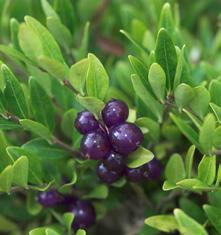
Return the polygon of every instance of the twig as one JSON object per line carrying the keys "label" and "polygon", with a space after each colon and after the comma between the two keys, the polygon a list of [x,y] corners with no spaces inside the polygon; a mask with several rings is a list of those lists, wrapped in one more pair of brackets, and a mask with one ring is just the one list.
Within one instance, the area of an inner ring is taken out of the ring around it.
{"label": "twig", "polygon": [[77,95],[80,93],[73,87],[69,81],[70,80],[65,79],[64,81],[63,79],[63,84],[73,92]]}

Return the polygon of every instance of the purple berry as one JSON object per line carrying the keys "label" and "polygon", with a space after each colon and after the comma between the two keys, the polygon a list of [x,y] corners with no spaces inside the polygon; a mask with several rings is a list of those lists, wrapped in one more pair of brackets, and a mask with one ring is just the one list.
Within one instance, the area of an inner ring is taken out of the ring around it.
{"label": "purple berry", "polygon": [[89,201],[83,200],[78,200],[73,206],[71,210],[74,215],[74,220],[72,226],[74,230],[80,229],[78,228],[86,229],[93,225],[94,224],[96,219],[96,215],[95,210],[93,206]]}
{"label": "purple berry", "polygon": [[109,132],[110,141],[115,151],[120,153],[124,155],[127,155],[132,152],[136,150],[142,142],[144,137],[141,131],[135,124],[129,123],[125,123],[116,126],[110,129]]}
{"label": "purple berry", "polygon": [[99,124],[92,113],[88,111],[81,111],[83,112],[79,112],[75,121],[75,126],[78,131],[82,134],[87,134],[95,131],[99,128]]}
{"label": "purple berry", "polygon": [[107,136],[105,132],[99,129],[99,130],[93,133],[86,134],[83,138],[81,142],[81,150],[87,159],[101,160],[105,158],[105,155],[109,152],[110,148],[110,144]]}
{"label": "purple berry", "polygon": [[112,171],[107,168],[103,162],[100,162],[97,167],[97,174],[100,180],[105,183],[110,184],[111,184],[117,181],[122,175],[120,172]]}
{"label": "purple berry", "polygon": [[129,181],[138,182],[143,180],[148,179],[149,173],[148,175],[149,171],[148,173],[148,168],[147,164],[143,164],[145,165],[135,168],[127,168],[125,172],[125,174],[127,178]]}
{"label": "purple berry", "polygon": [[125,103],[119,100],[112,100],[108,102],[102,111],[102,116],[103,120],[108,127],[119,124],[125,122],[128,117],[129,112],[128,107]]}
{"label": "purple berry", "polygon": [[120,154],[113,151],[110,151],[106,157],[106,158],[104,161],[103,160],[104,164],[109,171],[114,171],[120,173],[122,173],[125,167],[125,157],[121,155]]}
{"label": "purple berry", "polygon": [[39,193],[37,199],[38,201],[42,206],[47,208],[55,206],[59,203],[60,203],[62,199],[61,195],[55,190],[53,189],[51,190]]}
{"label": "purple berry", "polygon": [[148,163],[149,175],[149,179],[154,180],[156,180],[160,178],[162,173],[163,167],[159,160],[155,158],[153,160]]}

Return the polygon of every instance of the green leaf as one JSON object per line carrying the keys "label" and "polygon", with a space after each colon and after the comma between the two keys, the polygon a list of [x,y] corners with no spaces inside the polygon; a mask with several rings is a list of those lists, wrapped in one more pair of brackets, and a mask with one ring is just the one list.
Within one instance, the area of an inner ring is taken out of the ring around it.
{"label": "green leaf", "polygon": [[162,120],[162,116],[163,108],[161,104],[153,98],[151,94],[148,91],[143,85],[140,78],[135,74],[134,73],[131,77],[132,82],[134,89],[136,93],[139,97],[150,109],[158,120],[159,122]]}
{"label": "green leaf", "polygon": [[221,164],[219,164],[217,174],[216,183],[215,181],[215,186],[217,186],[218,187],[221,181]]}
{"label": "green leaf", "polygon": [[107,92],[109,84],[109,78],[107,73],[105,69],[99,60],[96,56],[92,54],[88,54],[88,59],[89,65],[86,80],[86,87],[88,96],[96,97],[99,99],[103,100]]}
{"label": "green leaf", "polygon": [[148,137],[149,135],[151,139],[157,142],[158,140],[159,142],[160,134],[160,125],[155,121],[147,117],[142,117],[136,120],[136,124],[140,127],[144,134],[147,133]]}
{"label": "green leaf", "polygon": [[185,135],[188,140],[192,143],[200,150],[201,148],[198,142],[198,135],[193,128],[192,128],[183,120],[175,115],[171,113],[170,112],[170,116],[173,121],[184,135]]}
{"label": "green leaf", "polygon": [[208,234],[204,228],[203,227],[203,226],[198,223],[190,217],[183,212],[183,211],[179,209],[175,209],[174,212],[175,217],[179,226],[179,231],[184,235],[208,235]]}
{"label": "green leaf", "polygon": [[29,166],[29,162],[27,157],[26,156],[22,156],[14,162],[13,167],[13,183],[17,185],[22,187],[27,188],[28,178]]}
{"label": "green leaf", "polygon": [[187,152],[185,159],[185,163],[187,178],[191,178],[192,171],[193,161],[195,150],[195,146],[193,145],[191,146],[190,146]]}
{"label": "green leaf", "polygon": [[10,19],[10,26],[11,40],[13,45],[13,49],[14,48],[18,50],[20,50],[20,48],[18,38],[19,27],[19,23],[15,18],[11,18],[13,19]]}
{"label": "green leaf", "polygon": [[101,184],[97,186],[92,190],[92,191],[85,196],[85,198],[90,199],[103,199],[107,198],[109,192],[108,188],[105,184]]}
{"label": "green leaf", "polygon": [[170,182],[166,180],[166,182],[165,180],[162,188],[164,191],[167,191],[178,188],[178,186],[174,183]]}
{"label": "green leaf", "polygon": [[205,184],[210,185],[214,182],[216,175],[216,157],[214,156],[204,156],[200,162],[198,166],[198,179],[205,183]]}
{"label": "green leaf", "polygon": [[53,137],[49,129],[45,126],[40,123],[27,119],[22,119],[19,121],[23,128],[24,128],[32,132],[38,136],[39,136],[48,141],[49,142],[51,142]]}
{"label": "green leaf", "polygon": [[159,32],[157,38],[156,48],[155,53],[156,61],[163,69],[166,75],[167,81],[167,87],[170,91],[173,88],[174,80],[177,64],[177,56],[176,52],[175,47],[168,33],[165,29],[161,28]]}
{"label": "green leaf", "polygon": [[221,122],[221,107],[220,107],[213,103],[209,103],[209,104],[217,119],[220,124]]}
{"label": "green leaf", "polygon": [[202,125],[202,121],[196,116],[187,110],[185,109],[181,110],[186,114],[193,123],[197,128],[199,130],[200,130]]}
{"label": "green leaf", "polygon": [[207,154],[211,154],[212,152],[213,142],[213,138],[215,130],[216,123],[214,115],[210,113],[205,118],[202,126],[200,130],[199,137],[199,142],[203,151]]}
{"label": "green leaf", "polygon": [[41,204],[38,203],[36,199],[36,193],[30,190],[29,190],[27,194],[26,206],[28,211],[31,215],[37,215],[42,209],[42,208]]}
{"label": "green leaf", "polygon": [[28,109],[25,98],[24,93],[19,83],[19,82],[12,72],[9,69],[6,65],[2,65],[1,68],[5,81],[6,86],[4,90],[4,94],[6,105],[6,109],[13,114],[18,116],[19,117],[24,118],[28,116]]}
{"label": "green leaf", "polygon": [[220,139],[221,133],[221,126],[220,126],[216,128],[214,132],[213,140],[213,144],[215,148],[220,149],[221,149],[221,137]]}
{"label": "green leaf", "polygon": [[207,113],[209,105],[210,99],[210,95],[207,89],[203,86],[199,86],[194,88],[194,97],[191,102],[190,104],[190,108],[192,109],[195,114],[201,118],[203,118],[206,113]]}
{"label": "green leaf", "polygon": [[149,162],[154,158],[154,154],[150,151],[149,150],[144,148],[140,146],[136,151],[130,154],[129,154],[128,158],[127,165],[129,168],[136,168],[145,164]]}
{"label": "green leaf", "polygon": [[40,40],[44,51],[44,55],[54,60],[58,61],[62,63],[64,62],[64,60],[59,47],[58,45],[52,36],[44,26],[31,16],[25,16],[25,21],[28,27],[31,28]]}
{"label": "green leaf", "polygon": [[45,231],[45,235],[62,235],[58,233],[54,230],[50,228],[47,228]]}
{"label": "green leaf", "polygon": [[86,231],[82,229],[78,229],[76,233],[76,235],[86,235]]}
{"label": "green leaf", "polygon": [[174,94],[175,98],[175,101],[178,107],[182,109],[183,108],[187,106],[191,101],[194,97],[194,92],[193,88],[188,85],[189,84],[182,83],[176,87]]}
{"label": "green leaf", "polygon": [[74,214],[70,212],[66,212],[68,213],[64,213],[63,218],[65,224],[68,231],[68,235],[71,235],[72,228],[72,224],[74,220]]}
{"label": "green leaf", "polygon": [[219,208],[214,207],[209,205],[204,205],[203,208],[207,215],[209,219],[209,220],[211,223],[216,229],[218,233],[221,233],[221,220],[220,222],[221,214],[221,209]]}
{"label": "green leaf", "polygon": [[10,164],[12,164],[14,162],[12,158],[7,154],[6,149],[8,145],[5,135],[1,130],[0,133],[0,171],[4,169],[4,168]]}
{"label": "green leaf", "polygon": [[77,111],[75,109],[71,109],[67,111],[63,114],[61,124],[61,128],[63,132],[67,136],[71,138],[73,134],[74,130],[73,120],[75,120],[77,115]]}
{"label": "green leaf", "polygon": [[38,59],[39,65],[51,75],[59,80],[64,80],[68,78],[68,68],[65,64],[58,61],[50,58],[46,56],[39,56]]}
{"label": "green leaf", "polygon": [[178,225],[176,221],[174,216],[172,215],[159,215],[155,216],[152,216],[146,219],[145,220],[145,224],[146,224],[152,227],[164,232],[169,233],[173,232],[174,230],[178,230]]}
{"label": "green leaf", "polygon": [[166,77],[165,73],[159,64],[155,63],[153,63],[150,68],[149,71],[148,77],[150,85],[151,85],[153,91],[156,96],[162,103],[165,98],[166,86]]}
{"label": "green leaf", "polygon": [[2,215],[0,215],[0,232],[6,233],[11,232],[9,233],[17,232],[15,231],[19,229],[18,228],[16,224],[8,219]]}
{"label": "green leaf", "polygon": [[8,165],[0,174],[0,191],[9,193],[9,192],[11,188],[13,177],[13,167],[10,165]]}
{"label": "green leaf", "polygon": [[85,108],[96,115],[99,116],[100,113],[104,106],[104,102],[99,99],[98,99],[94,97],[83,97],[79,95],[77,95],[76,98],[79,103]]}
{"label": "green leaf", "polygon": [[5,119],[1,117],[0,118],[0,129],[3,130],[12,130],[17,129],[22,127],[20,125],[13,122]]}
{"label": "green leaf", "polygon": [[184,164],[182,159],[180,155],[178,154],[173,154],[170,158],[166,166],[165,173],[166,179],[170,182],[175,183],[185,178],[186,174]]}
{"label": "green leaf", "polygon": [[[184,179],[176,183],[176,185],[184,189],[194,191],[200,191],[200,193],[202,188],[206,188],[207,190],[208,186],[198,179],[194,178],[190,179]],[[197,188],[200,188],[200,190],[197,190]]]}
{"label": "green leaf", "polygon": [[36,120],[37,121],[43,124],[49,128],[51,130],[53,130],[55,123],[55,110],[52,104],[52,102],[50,98],[46,92],[38,82],[34,78],[30,78],[29,83],[30,90],[31,106],[34,116]]}
{"label": "green leaf", "polygon": [[45,232],[46,228],[44,227],[39,227],[41,228],[36,228],[30,231],[29,234],[30,235],[45,235]]}
{"label": "green leaf", "polygon": [[47,0],[41,0],[41,2],[42,8],[44,12],[47,17],[53,17],[58,20],[60,20],[60,19],[57,13],[56,12],[48,2]]}
{"label": "green leaf", "polygon": [[83,95],[85,94],[84,89],[85,89],[85,85],[87,74],[89,63],[88,57],[79,61],[73,65],[71,66],[69,74],[69,80],[71,84],[76,90],[80,92],[81,95]]}
{"label": "green leaf", "polygon": [[219,106],[220,108],[221,106],[221,102],[220,98],[221,90],[221,82],[216,80],[212,80],[209,87],[209,90],[211,98],[211,102],[212,102]]}

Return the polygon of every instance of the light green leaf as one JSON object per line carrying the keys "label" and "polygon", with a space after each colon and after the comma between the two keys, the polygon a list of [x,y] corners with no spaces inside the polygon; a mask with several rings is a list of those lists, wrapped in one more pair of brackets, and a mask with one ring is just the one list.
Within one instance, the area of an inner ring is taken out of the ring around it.
{"label": "light green leaf", "polygon": [[71,235],[72,228],[72,224],[74,219],[74,214],[70,212],[66,212],[68,213],[64,213],[63,218],[65,224],[68,231],[68,235]]}
{"label": "light green leaf", "polygon": [[209,90],[211,98],[211,102],[212,102],[219,106],[220,108],[221,106],[221,101],[220,97],[221,91],[221,82],[216,80],[212,80],[209,87]]}
{"label": "light green leaf", "polygon": [[216,157],[214,156],[204,156],[200,162],[198,166],[198,179],[205,183],[205,184],[210,185],[214,182],[216,175]]}
{"label": "light green leaf", "polygon": [[28,116],[28,109],[25,98],[24,93],[17,79],[14,75],[6,65],[2,65],[1,68],[5,81],[6,86],[4,90],[4,94],[6,105],[5,105],[7,110],[13,114],[18,116],[19,117],[24,118]]}
{"label": "light green leaf", "polygon": [[175,47],[168,33],[165,29],[161,28],[159,32],[157,38],[156,48],[155,53],[156,61],[163,69],[166,75],[167,81],[167,87],[170,91],[173,88],[174,80],[177,64],[177,56],[176,52]]}
{"label": "light green leaf", "polygon": [[67,111],[63,114],[61,124],[61,128],[63,132],[66,136],[71,137],[72,137],[74,130],[73,120],[75,120],[77,115],[77,111],[75,109],[71,109]]}
{"label": "light green leaf", "polygon": [[148,76],[149,82],[153,91],[156,96],[162,103],[165,98],[166,86],[166,77],[165,73],[159,64],[155,63],[153,63],[150,68]]}
{"label": "light green leaf", "polygon": [[45,235],[45,232],[46,228],[45,227],[42,227],[34,229],[29,232],[29,235]]}
{"label": "light green leaf", "polygon": [[96,56],[92,54],[88,54],[88,59],[89,65],[86,80],[86,87],[88,96],[96,97],[102,100],[103,100],[107,92],[109,84],[109,78],[107,73],[105,69],[99,60]]}
{"label": "light green leaf", "polygon": [[85,198],[90,199],[103,199],[107,198],[109,191],[107,185],[103,184],[99,184],[101,185],[96,186],[90,193],[85,196]]}
{"label": "light green leaf", "polygon": [[85,83],[88,69],[89,63],[88,57],[79,61],[73,65],[71,66],[69,74],[69,80],[71,84],[76,90],[80,92],[81,95],[84,95],[85,93],[84,88],[85,90]]}
{"label": "light green leaf", "polygon": [[158,120],[159,122],[162,120],[162,116],[163,108],[161,104],[153,98],[151,94],[148,91],[143,85],[140,78],[135,74],[134,73],[131,77],[132,82],[134,89],[136,93],[139,97],[150,109]]}
{"label": "light green leaf", "polygon": [[30,78],[29,82],[30,92],[31,106],[34,116],[35,120],[43,124],[49,128],[51,130],[53,130],[55,123],[55,110],[52,104],[52,102],[50,98],[46,92],[38,82],[34,78]]}
{"label": "light green leaf", "polygon": [[193,88],[188,85],[189,84],[182,83],[176,87],[174,94],[175,98],[175,101],[178,107],[182,109],[183,108],[187,106],[191,101],[194,97],[194,92]]}
{"label": "light green leaf", "polygon": [[40,123],[27,119],[22,119],[21,118],[20,123],[22,126],[24,128],[32,132],[38,136],[43,137],[41,138],[48,140],[46,141],[51,142],[53,137],[51,133],[48,128]]}
{"label": "light green leaf", "polygon": [[96,115],[99,116],[100,113],[104,106],[104,102],[99,99],[98,99],[94,97],[83,97],[79,95],[77,95],[76,98],[77,100],[82,106]]}
{"label": "light green leaf", "polygon": [[9,192],[11,188],[13,177],[13,167],[10,165],[8,165],[0,174],[0,191],[9,193]]}
{"label": "light green leaf", "polygon": [[128,167],[132,168],[136,168],[145,164],[149,162],[154,158],[154,154],[150,151],[149,150],[144,148],[140,146],[136,151],[130,154],[129,153],[127,164]]}
{"label": "light green leaf", "polygon": [[14,231],[18,230],[18,228],[16,224],[8,219],[2,215],[0,215],[0,232],[6,233],[11,232],[13,233],[13,231],[16,232]]}
{"label": "light green leaf", "polygon": [[17,129],[22,127],[20,125],[13,122],[5,119],[1,117],[0,118],[0,130],[12,130]]}
{"label": "light green leaf", "polygon": [[221,107],[220,107],[213,103],[209,103],[210,106],[217,119],[220,124],[221,122]]}
{"label": "light green leaf", "polygon": [[216,128],[214,132],[213,140],[213,144],[215,148],[220,149],[221,149],[221,137],[220,139],[221,135],[221,126],[220,126]]}
{"label": "light green leaf", "polygon": [[38,203],[36,199],[36,193],[30,190],[29,190],[27,194],[26,206],[28,211],[31,215],[37,215],[42,209],[42,208],[41,204]]}
{"label": "light green leaf", "polygon": [[180,188],[174,183],[170,182],[166,180],[166,182],[165,180],[162,188],[164,191],[174,190],[172,189]]}
{"label": "light green leaf", "polygon": [[28,178],[29,166],[29,162],[27,157],[26,156],[22,156],[14,162],[13,167],[13,183],[17,185],[22,187],[27,188]]}
{"label": "light green leaf", "polygon": [[186,114],[197,128],[199,130],[200,130],[202,125],[202,121],[196,116],[190,112],[186,109],[181,110]]}
{"label": "light green leaf", "polygon": [[86,231],[82,229],[78,229],[76,233],[76,235],[86,235]]}
{"label": "light green leaf", "polygon": [[184,163],[180,155],[178,154],[173,154],[170,158],[166,166],[165,173],[166,178],[169,182],[174,183],[175,183],[185,178],[186,174],[185,170]]}
{"label": "light green leaf", "polygon": [[203,208],[207,215],[209,219],[209,220],[211,223],[216,229],[218,233],[221,233],[221,220],[220,222],[221,214],[221,209],[219,208],[214,207],[209,205],[204,205]]}
{"label": "light green leaf", "polygon": [[58,233],[54,230],[50,228],[47,228],[45,231],[45,235],[60,235],[62,234]]}
{"label": "light green leaf", "polygon": [[56,12],[48,2],[47,0],[41,0],[41,2],[42,8],[44,12],[47,17],[52,17],[58,20],[60,20],[60,19],[57,13]]}
{"label": "light green leaf", "polygon": [[19,23],[15,18],[11,18],[13,19],[10,19],[10,28],[11,40],[13,45],[13,49],[14,48],[18,50],[20,50],[20,48],[18,38],[19,27]]}
{"label": "light green leaf", "polygon": [[152,227],[164,232],[169,233],[173,232],[174,230],[178,230],[178,225],[176,221],[174,216],[172,215],[159,215],[155,216],[152,216],[146,219],[145,220],[145,224],[146,224]]}
{"label": "light green leaf", "polygon": [[194,178],[190,179],[184,179],[176,183],[177,186],[179,186],[184,189],[193,191],[197,191],[196,189],[197,187],[202,188],[208,188],[208,186],[198,179]]}
{"label": "light green leaf", "polygon": [[179,209],[175,209],[174,212],[175,217],[179,226],[179,231],[180,231],[182,235],[208,235],[208,234],[204,228],[204,227],[187,215],[181,210]]}
{"label": "light green leaf", "polygon": [[207,154],[211,154],[212,152],[213,142],[213,138],[215,130],[216,122],[215,124],[215,119],[214,115],[210,113],[205,118],[202,126],[200,130],[199,137],[199,142],[203,151]]}
{"label": "light green leaf", "polygon": [[187,178],[191,178],[192,168],[193,164],[193,160],[195,151],[195,146],[193,145],[191,146],[190,146],[187,152],[185,159],[185,166],[186,170]]}

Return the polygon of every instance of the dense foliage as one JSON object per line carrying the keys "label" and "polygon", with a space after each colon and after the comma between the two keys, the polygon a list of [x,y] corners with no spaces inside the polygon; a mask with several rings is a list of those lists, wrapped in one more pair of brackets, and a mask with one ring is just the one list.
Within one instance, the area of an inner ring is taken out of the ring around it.
{"label": "dense foliage", "polygon": [[221,234],[221,190],[220,186],[221,174],[220,156],[221,152],[221,33],[219,13],[221,6],[220,1],[212,0],[190,1],[138,0],[134,1],[124,0],[0,0],[0,184],[0,234],[21,235],[105,234],[150,235],[164,234],[203,235],[214,235]]}

